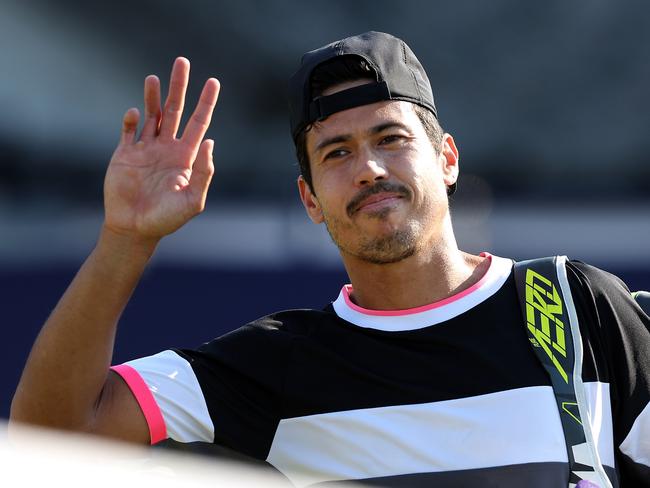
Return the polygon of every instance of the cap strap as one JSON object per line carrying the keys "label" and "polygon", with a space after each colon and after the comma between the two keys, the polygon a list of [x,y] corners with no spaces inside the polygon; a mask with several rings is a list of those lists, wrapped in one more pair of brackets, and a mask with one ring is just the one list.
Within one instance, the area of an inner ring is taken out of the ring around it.
{"label": "cap strap", "polygon": [[309,119],[311,122],[325,118],[335,113],[352,108],[377,102],[391,99],[391,94],[386,81],[361,85],[326,96],[322,96],[318,97],[311,102],[309,106]]}

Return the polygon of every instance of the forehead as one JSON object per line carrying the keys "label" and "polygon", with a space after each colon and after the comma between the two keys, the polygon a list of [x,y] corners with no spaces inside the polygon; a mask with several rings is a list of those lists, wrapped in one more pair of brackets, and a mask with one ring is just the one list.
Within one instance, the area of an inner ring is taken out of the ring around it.
{"label": "forehead", "polygon": [[334,137],[343,136],[355,137],[364,135],[374,127],[392,122],[402,124],[414,132],[424,131],[412,103],[401,101],[382,101],[349,109],[333,114],[324,120],[314,123],[311,129],[306,134],[307,149],[311,152],[321,141]]}

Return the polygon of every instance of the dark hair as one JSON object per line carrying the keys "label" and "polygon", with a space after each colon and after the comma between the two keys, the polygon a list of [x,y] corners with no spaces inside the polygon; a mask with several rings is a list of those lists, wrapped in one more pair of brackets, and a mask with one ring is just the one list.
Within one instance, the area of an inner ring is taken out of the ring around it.
{"label": "dark hair", "polygon": [[[357,56],[351,55],[349,56],[341,56],[318,66],[313,72],[311,78],[311,86],[312,98],[319,96],[328,88],[344,82],[362,79],[376,79],[376,73],[364,59]],[[442,145],[443,130],[434,114],[429,110],[415,103],[414,109],[427,135],[436,151],[440,152]],[[306,144],[306,134],[314,124],[310,124],[298,134],[295,141],[296,153],[301,174],[313,192],[311,169]]]}

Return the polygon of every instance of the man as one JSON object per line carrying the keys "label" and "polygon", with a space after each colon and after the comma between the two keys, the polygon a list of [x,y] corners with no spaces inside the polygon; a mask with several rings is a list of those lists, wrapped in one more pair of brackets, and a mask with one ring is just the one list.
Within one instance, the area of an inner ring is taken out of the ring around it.
{"label": "man", "polygon": [[[458,178],[458,151],[452,137],[440,128],[427,74],[406,44],[386,34],[372,32],[336,42],[306,54],[290,85],[291,126],[302,174],[298,180],[300,197],[311,220],[326,225],[352,281],[324,311],[298,310],[271,314],[194,350],[170,350],[109,369],[116,323],[158,242],[202,210],[212,173],[212,141],[202,141],[220,88],[213,78],[206,83],[198,105],[182,136],[176,139],[188,78],[189,62],[179,58],[173,66],[168,99],[161,113],[159,82],[154,76],[145,80],[145,125],[137,138],[138,112],[131,108],[124,117],[122,139],[109,165],[105,185],[105,220],[99,241],[40,333],[28,361],[12,405],[13,420],[90,432],[142,443],[165,440],[213,442],[269,462],[298,486],[348,479],[383,485],[542,487],[569,485],[568,455],[555,397],[546,373],[528,343],[513,277],[513,261],[484,253],[477,257],[457,249],[447,203]],[[579,316],[585,354],[582,372],[595,453],[613,486],[650,486],[650,367],[650,321],[617,278],[585,264],[570,262],[566,267]]]}

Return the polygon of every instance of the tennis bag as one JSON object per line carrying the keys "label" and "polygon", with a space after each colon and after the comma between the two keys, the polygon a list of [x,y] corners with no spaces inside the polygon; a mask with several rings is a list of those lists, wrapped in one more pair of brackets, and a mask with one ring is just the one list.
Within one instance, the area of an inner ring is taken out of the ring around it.
{"label": "tennis bag", "polygon": [[[518,262],[514,266],[514,276],[527,334],[534,351],[550,377],[564,433],[570,468],[569,487],[596,486],[600,488],[612,488],[612,484],[607,476],[600,460],[589,422],[582,422],[588,417],[585,391],[581,376],[583,356],[582,344],[577,313],[572,297],[566,271],[566,256],[557,256]],[[650,315],[650,292],[633,292],[633,297],[645,312]]]}

